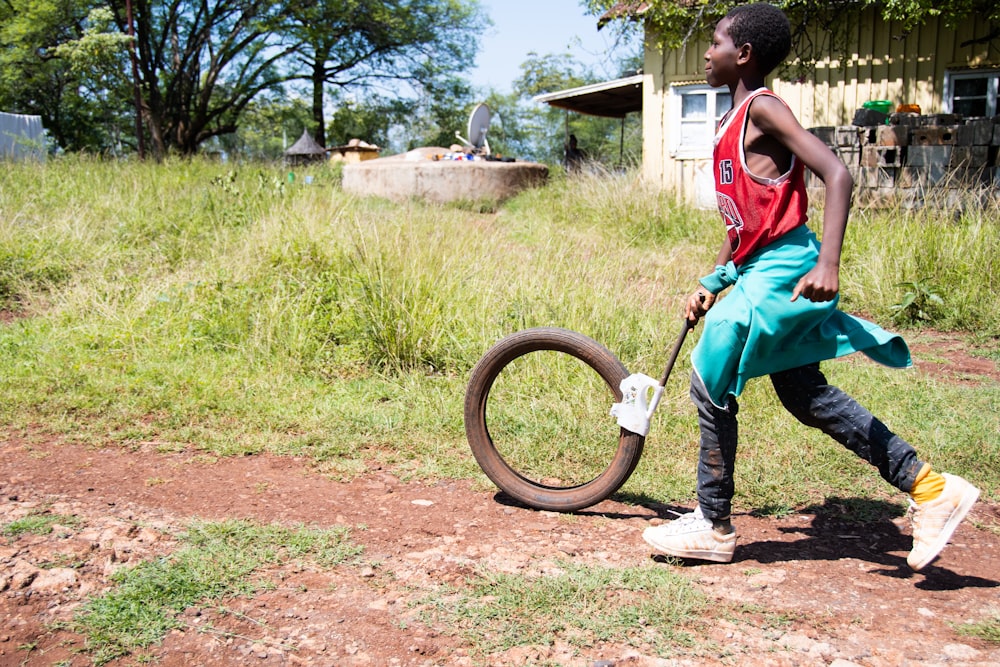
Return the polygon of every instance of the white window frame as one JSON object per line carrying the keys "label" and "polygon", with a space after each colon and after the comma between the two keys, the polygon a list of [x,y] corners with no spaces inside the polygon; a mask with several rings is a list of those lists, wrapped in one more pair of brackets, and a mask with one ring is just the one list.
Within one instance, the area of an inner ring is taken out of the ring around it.
{"label": "white window frame", "polygon": [[944,77],[944,88],[943,105],[945,113],[954,113],[954,92],[956,80],[973,79],[987,79],[986,106],[985,117],[991,117],[1000,114],[1000,104],[998,104],[998,91],[1000,91],[1000,69],[970,69],[966,70],[946,70]]}
{"label": "white window frame", "polygon": [[[704,83],[696,84],[679,84],[670,85],[670,110],[669,127],[671,131],[669,146],[671,156],[677,159],[698,159],[711,158],[713,153],[714,138],[719,122],[729,107],[719,109],[718,99],[731,97],[729,91],[726,87],[714,88]],[[683,117],[683,102],[686,95],[706,95],[706,113],[704,118],[693,121],[685,121]],[[682,126],[685,122],[703,122],[705,142],[683,143]]]}

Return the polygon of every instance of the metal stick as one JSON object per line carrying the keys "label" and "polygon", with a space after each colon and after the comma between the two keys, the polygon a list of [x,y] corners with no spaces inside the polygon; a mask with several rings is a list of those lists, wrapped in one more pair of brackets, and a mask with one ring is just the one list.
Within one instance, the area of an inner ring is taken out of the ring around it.
{"label": "metal stick", "polygon": [[661,379],[659,383],[661,387],[665,386],[688,332],[693,329],[693,325],[685,318],[683,321],[682,327],[677,337],[670,354],[668,361]]}

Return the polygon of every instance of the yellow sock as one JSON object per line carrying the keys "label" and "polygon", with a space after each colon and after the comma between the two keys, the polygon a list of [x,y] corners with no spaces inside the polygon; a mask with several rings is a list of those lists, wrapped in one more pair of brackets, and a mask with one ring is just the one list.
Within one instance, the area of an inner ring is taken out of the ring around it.
{"label": "yellow sock", "polygon": [[925,463],[917,475],[912,488],[910,494],[914,501],[919,504],[933,500],[941,494],[945,485],[945,479],[938,473],[932,470],[930,464]]}

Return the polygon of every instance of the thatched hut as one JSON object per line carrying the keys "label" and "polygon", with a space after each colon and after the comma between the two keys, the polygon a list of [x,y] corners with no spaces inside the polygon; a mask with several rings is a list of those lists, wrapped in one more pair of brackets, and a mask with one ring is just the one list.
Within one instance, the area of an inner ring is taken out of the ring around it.
{"label": "thatched hut", "polygon": [[284,156],[286,163],[293,165],[298,165],[321,161],[325,160],[327,152],[325,148],[317,143],[308,130],[304,130],[302,136],[290,147],[284,151]]}

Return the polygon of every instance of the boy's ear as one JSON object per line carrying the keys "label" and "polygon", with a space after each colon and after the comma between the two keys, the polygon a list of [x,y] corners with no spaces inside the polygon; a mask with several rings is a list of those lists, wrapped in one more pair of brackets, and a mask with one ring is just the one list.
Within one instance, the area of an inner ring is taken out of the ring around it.
{"label": "boy's ear", "polygon": [[745,64],[749,62],[751,58],[752,52],[752,46],[750,43],[746,43],[738,48],[737,53],[737,64]]}

